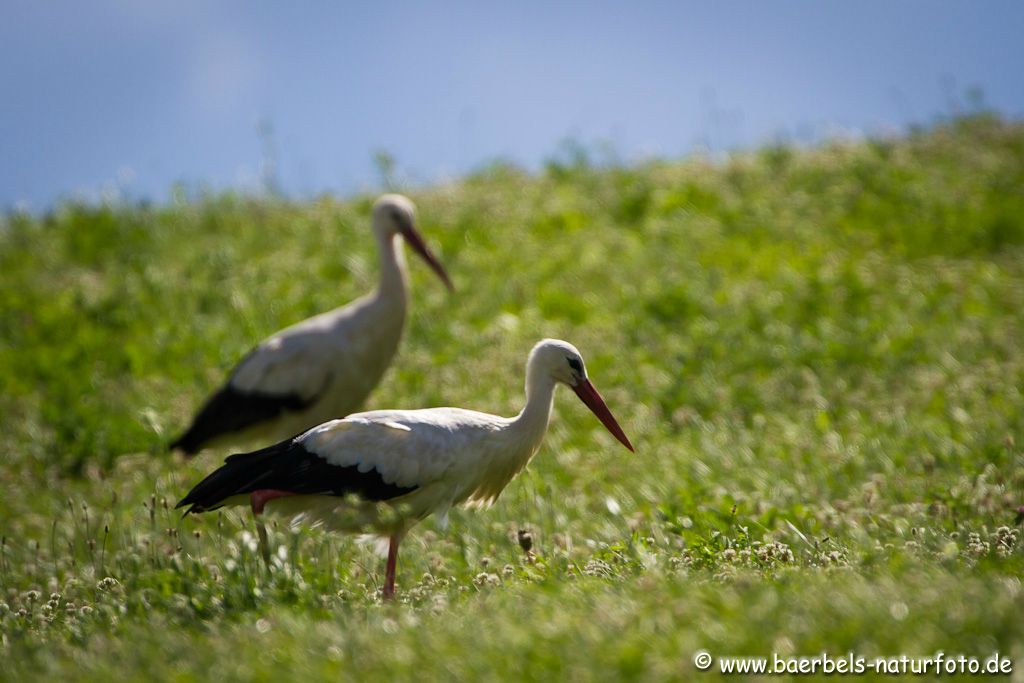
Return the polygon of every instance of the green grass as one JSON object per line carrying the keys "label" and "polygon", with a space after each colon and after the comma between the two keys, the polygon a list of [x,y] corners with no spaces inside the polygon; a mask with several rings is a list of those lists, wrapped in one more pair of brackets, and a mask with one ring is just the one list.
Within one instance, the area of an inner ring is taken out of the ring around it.
{"label": "green grass", "polygon": [[[213,453],[182,464],[162,448],[249,345],[276,329],[366,292],[377,278],[366,197],[295,202],[224,195],[184,199],[163,207],[66,205],[41,218],[9,214],[0,228],[0,535],[0,680],[413,679],[674,679],[694,677],[693,654],[788,655],[1009,654],[1024,672],[1024,544],[1013,521],[1024,485],[1024,124],[977,114],[901,138],[827,144],[811,150],[772,146],[716,163],[700,158],[619,168],[553,160],[539,176],[498,164],[452,185],[412,192],[426,236],[438,248],[459,289],[451,296],[413,259],[413,313],[401,354],[367,407],[456,405],[512,415],[521,405],[525,354],[541,336],[562,337],[581,347],[594,380],[638,449],[629,456],[569,392],[561,392],[542,453],[487,512],[457,512],[444,533],[429,520],[410,534],[399,562],[399,601],[383,605],[377,596],[384,563],[352,539],[278,526],[271,535],[278,553],[269,571],[260,564],[249,519],[239,513],[183,520],[168,508],[225,454]],[[532,530],[537,561],[529,562],[515,540],[520,528]]]}

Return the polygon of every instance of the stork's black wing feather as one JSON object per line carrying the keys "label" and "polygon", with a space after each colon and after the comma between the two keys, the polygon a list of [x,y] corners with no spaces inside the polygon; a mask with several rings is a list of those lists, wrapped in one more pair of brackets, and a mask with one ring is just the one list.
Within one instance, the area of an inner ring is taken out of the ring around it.
{"label": "stork's black wing feather", "polygon": [[170,445],[170,449],[180,449],[187,455],[194,455],[202,449],[205,443],[216,437],[241,430],[275,418],[285,412],[297,412],[309,407],[319,398],[320,393],[308,400],[294,394],[273,394],[241,391],[227,384],[210,397],[196,416],[188,430]]}
{"label": "stork's black wing feather", "polygon": [[230,497],[259,490],[270,489],[297,494],[315,494],[337,496],[356,495],[366,500],[376,502],[389,500],[414,491],[417,487],[405,487],[385,481],[382,475],[373,469],[361,473],[357,465],[345,466],[333,465],[322,457],[307,450],[298,439],[290,439],[260,450],[228,457],[223,465],[194,487],[175,507],[191,506],[187,512],[200,512],[215,509]]}

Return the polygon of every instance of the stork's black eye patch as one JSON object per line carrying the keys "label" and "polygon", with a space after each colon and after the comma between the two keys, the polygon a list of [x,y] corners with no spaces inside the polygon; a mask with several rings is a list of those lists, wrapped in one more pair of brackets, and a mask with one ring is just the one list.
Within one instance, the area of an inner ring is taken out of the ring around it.
{"label": "stork's black eye patch", "polygon": [[567,360],[570,368],[577,372],[582,372],[583,367],[581,361],[576,358],[568,358]]}

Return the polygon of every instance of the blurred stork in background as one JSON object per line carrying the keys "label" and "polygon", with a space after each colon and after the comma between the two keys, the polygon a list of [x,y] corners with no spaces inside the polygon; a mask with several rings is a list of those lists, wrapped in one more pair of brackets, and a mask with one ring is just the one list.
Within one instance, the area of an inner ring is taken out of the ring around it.
{"label": "blurred stork in background", "polygon": [[446,272],[417,230],[414,204],[404,196],[391,194],[379,197],[372,210],[372,228],[378,243],[381,270],[379,285],[373,292],[346,305],[303,321],[276,333],[255,347],[234,369],[225,384],[207,400],[186,432],[170,445],[191,457],[205,447],[228,439],[277,441],[358,409],[389,367],[401,339],[407,307],[408,273],[399,236],[419,254],[450,290],[454,289]]}

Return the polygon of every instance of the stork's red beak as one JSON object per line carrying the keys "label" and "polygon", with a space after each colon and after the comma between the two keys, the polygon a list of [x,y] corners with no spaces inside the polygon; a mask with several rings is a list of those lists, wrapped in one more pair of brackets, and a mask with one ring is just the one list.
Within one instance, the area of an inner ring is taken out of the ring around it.
{"label": "stork's red beak", "polygon": [[411,246],[422,258],[444,283],[449,290],[454,292],[454,287],[447,273],[442,265],[430,250],[425,241],[416,228],[412,226],[408,226],[402,232],[403,236]]}
{"label": "stork's red beak", "polygon": [[597,390],[588,379],[584,379],[572,388],[577,395],[592,411],[613,436],[632,452],[636,452]]}

